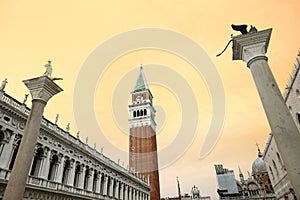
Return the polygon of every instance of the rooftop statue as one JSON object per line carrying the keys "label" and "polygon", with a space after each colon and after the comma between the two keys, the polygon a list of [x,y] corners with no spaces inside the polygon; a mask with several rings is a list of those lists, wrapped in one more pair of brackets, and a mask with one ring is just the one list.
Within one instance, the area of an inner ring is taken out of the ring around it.
{"label": "rooftop statue", "polygon": [[2,82],[2,84],[0,88],[0,92],[1,90],[3,92],[5,88],[7,83],[8,83],[7,80],[7,78],[5,78]]}
{"label": "rooftop statue", "polygon": [[28,98],[29,94],[25,94],[25,96],[22,104],[24,104],[25,105]]}
{"label": "rooftop statue", "polygon": [[66,127],[66,131],[69,132],[70,130],[70,123],[68,123]]}

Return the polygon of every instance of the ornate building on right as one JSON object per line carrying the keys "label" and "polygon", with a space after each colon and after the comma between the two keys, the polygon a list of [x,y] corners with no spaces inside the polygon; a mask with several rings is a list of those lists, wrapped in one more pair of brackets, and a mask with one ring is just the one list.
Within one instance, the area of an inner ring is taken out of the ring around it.
{"label": "ornate building on right", "polygon": [[215,169],[217,177],[219,200],[225,199],[237,200],[241,199],[250,200],[258,199],[256,200],[271,200],[276,199],[273,188],[271,184],[264,160],[262,158],[262,154],[258,147],[258,157],[253,161],[252,168],[252,174],[248,173],[248,178],[245,178],[240,168],[239,169],[239,180],[235,178],[234,172],[233,170],[229,170],[225,168],[221,164],[215,165]]}
{"label": "ornate building on right", "polygon": [[[294,190],[293,189],[286,170],[277,146],[272,133],[270,133],[267,143],[265,147],[263,155],[263,159],[266,164],[267,170],[270,176],[271,183],[274,189],[277,199],[283,199],[287,198],[290,200],[294,200],[293,194],[290,192]],[[285,101],[299,130],[300,130],[300,77],[299,73],[300,63],[300,51],[296,60],[295,68],[292,73],[290,79],[287,84],[285,89],[284,98]]]}

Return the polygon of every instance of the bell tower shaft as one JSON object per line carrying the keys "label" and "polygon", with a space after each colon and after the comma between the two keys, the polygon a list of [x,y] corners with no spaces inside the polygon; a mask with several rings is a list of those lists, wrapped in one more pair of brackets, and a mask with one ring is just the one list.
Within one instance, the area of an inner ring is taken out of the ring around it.
{"label": "bell tower shaft", "polygon": [[131,103],[129,106],[129,111],[130,115],[129,120],[130,129],[129,148],[129,166],[131,170],[140,174],[146,178],[149,178],[151,188],[150,197],[151,200],[155,200],[160,199],[159,175],[158,168],[157,147],[156,136],[155,109],[152,104],[153,97],[147,83],[142,66],[134,89],[131,93]]}

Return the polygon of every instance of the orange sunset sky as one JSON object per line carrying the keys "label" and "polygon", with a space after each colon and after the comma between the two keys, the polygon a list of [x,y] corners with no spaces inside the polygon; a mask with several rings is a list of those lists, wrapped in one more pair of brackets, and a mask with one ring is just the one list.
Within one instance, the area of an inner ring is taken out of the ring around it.
{"label": "orange sunset sky", "polygon": [[[270,131],[251,73],[244,62],[232,60],[231,46],[221,57],[214,56],[223,49],[232,34],[239,34],[231,29],[230,24],[254,24],[258,30],[273,28],[268,52],[269,64],[281,91],[283,91],[291,73],[300,45],[300,2],[296,0],[281,1],[277,0],[251,0],[205,1],[201,0],[185,1],[174,0],[154,1],[139,0],[131,1],[104,1],[54,0],[50,1],[40,0],[0,0],[0,81],[7,77],[8,83],[5,91],[21,102],[28,91],[21,80],[43,75],[48,58],[53,61],[53,77],[63,77],[64,81],[56,82],[65,90],[51,99],[47,105],[44,116],[54,122],[57,113],[61,114],[58,123],[64,129],[67,123],[71,123],[71,132],[74,136],[79,129],[82,142],[89,136],[89,145],[93,146],[97,142],[97,150],[104,146],[104,154],[115,161],[119,159],[127,165],[129,156],[118,154],[101,142],[100,133],[88,131],[91,126],[96,126],[89,121],[89,114],[82,116],[81,127],[75,119],[73,99],[78,97],[74,95],[77,78],[83,65],[93,51],[100,45],[115,35],[136,29],[154,27],[178,32],[194,41],[203,49],[214,64],[222,80],[226,99],[226,114],[221,135],[216,145],[206,157],[199,159],[199,153],[211,121],[213,108],[210,92],[203,76],[187,61],[175,54],[157,49],[139,49],[120,56],[112,61],[98,78],[97,87],[92,92],[97,122],[103,134],[113,146],[126,152],[128,148],[128,115],[127,106],[131,89],[133,89],[140,64],[145,65],[145,77],[151,77],[151,64],[163,65],[171,71],[175,71],[192,89],[197,105],[193,105],[199,110],[198,126],[193,139],[179,158],[175,159],[160,171],[161,193],[163,197],[177,195],[176,176],[180,179],[182,193],[189,193],[193,185],[198,186],[202,195],[210,195],[216,199],[217,183],[213,164],[221,163],[227,168],[233,169],[237,175],[239,165],[247,178],[247,171],[251,171],[252,162],[257,156],[256,141],[263,150]],[[159,82],[152,82],[149,78],[149,85],[154,97],[154,105],[157,109],[158,149],[168,148],[172,151],[177,148],[171,142],[177,134],[182,121],[182,101],[176,93],[176,89]],[[114,97],[117,88],[125,90],[125,98]],[[127,79],[126,84],[118,84],[129,75],[135,78]],[[84,77],[89,88],[90,77]],[[162,74],[158,77],[162,80],[166,74]],[[81,105],[79,109],[84,110],[86,105]],[[99,55],[99,60],[105,59]],[[29,100],[27,106],[31,105]]]}

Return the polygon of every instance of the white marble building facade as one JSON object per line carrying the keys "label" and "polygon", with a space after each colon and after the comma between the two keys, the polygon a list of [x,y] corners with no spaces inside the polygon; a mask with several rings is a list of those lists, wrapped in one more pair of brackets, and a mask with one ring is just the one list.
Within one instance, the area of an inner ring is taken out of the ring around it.
{"label": "white marble building facade", "polygon": [[[84,143],[81,140],[43,117],[37,144],[35,149],[35,153],[27,181],[26,189],[24,195],[24,199],[60,199],[64,200],[85,199],[110,199],[133,200],[148,200],[150,195],[150,188],[149,181],[142,177],[140,177],[114,162],[93,148]],[[0,198],[2,197],[14,163],[25,125],[30,109],[23,104],[7,94],[3,91],[0,91]]]}

